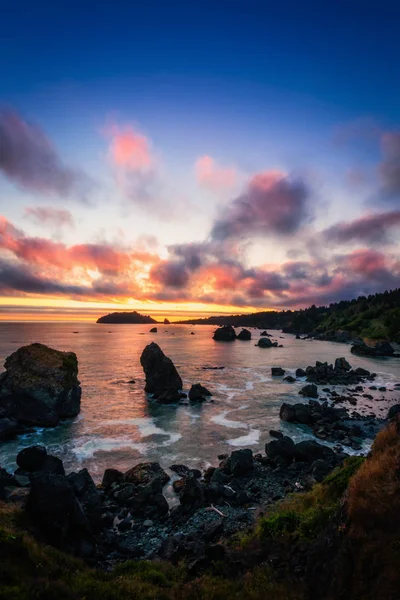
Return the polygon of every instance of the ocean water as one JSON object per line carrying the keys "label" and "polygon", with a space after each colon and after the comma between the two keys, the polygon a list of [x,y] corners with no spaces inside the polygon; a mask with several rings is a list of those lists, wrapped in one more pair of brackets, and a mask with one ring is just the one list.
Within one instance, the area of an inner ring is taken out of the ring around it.
{"label": "ocean water", "polygon": [[[158,461],[165,468],[176,462],[203,469],[210,464],[218,464],[217,455],[248,446],[255,452],[263,451],[271,429],[280,429],[297,440],[313,437],[307,429],[279,422],[279,409],[282,403],[301,401],[298,392],[304,382],[289,384],[271,376],[271,366],[280,366],[292,375],[299,366],[304,368],[317,360],[333,362],[336,357],[345,356],[354,367],[360,366],[379,374],[374,385],[387,385],[388,393],[369,392],[375,396],[373,401],[360,398],[356,411],[366,414],[374,412],[379,416],[385,415],[390,405],[400,400],[400,392],[392,390],[395,383],[400,383],[400,359],[366,359],[352,356],[348,345],[320,341],[296,340],[294,336],[271,331],[283,348],[262,349],[255,346],[260,331],[252,330],[253,338],[250,342],[238,341],[231,343],[215,342],[212,337],[215,326],[158,325],[158,333],[150,334],[151,325],[130,325],[51,323],[0,323],[0,366],[7,356],[24,344],[40,342],[61,350],[74,351],[78,357],[82,396],[81,412],[74,420],[63,423],[55,428],[38,429],[33,433],[0,444],[0,465],[10,469],[15,468],[15,456],[22,447],[38,443],[46,445],[49,451],[63,459],[67,471],[87,467],[96,481],[100,480],[105,468],[110,467],[126,470],[139,462]],[[144,390],[144,376],[139,360],[143,347],[154,340],[173,361],[182,377],[185,391],[194,383],[202,383],[214,394],[211,402],[193,405],[160,405],[146,397]],[[222,370],[203,370],[204,366],[224,366]]]}

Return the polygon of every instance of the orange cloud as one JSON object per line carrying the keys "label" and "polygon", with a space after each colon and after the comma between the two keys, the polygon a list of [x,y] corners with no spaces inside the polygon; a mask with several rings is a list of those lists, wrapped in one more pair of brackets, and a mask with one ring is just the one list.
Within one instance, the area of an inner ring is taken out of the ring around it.
{"label": "orange cloud", "polygon": [[230,188],[234,186],[237,180],[237,172],[233,167],[229,168],[223,168],[218,166],[213,158],[207,155],[205,155],[197,159],[195,166],[196,177],[200,185],[207,187],[215,191],[218,191]]}

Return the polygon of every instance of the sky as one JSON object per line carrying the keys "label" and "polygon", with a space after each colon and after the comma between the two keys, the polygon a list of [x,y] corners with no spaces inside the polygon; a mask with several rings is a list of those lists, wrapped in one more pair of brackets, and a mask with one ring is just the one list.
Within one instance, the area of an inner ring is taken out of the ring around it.
{"label": "sky", "polygon": [[0,0],[0,320],[92,320],[113,310],[135,310],[172,321],[187,317],[276,309],[285,310],[327,304],[400,287],[400,40],[398,33],[400,6],[394,0],[369,3],[353,0],[335,2],[246,0],[161,1],[33,2]]}

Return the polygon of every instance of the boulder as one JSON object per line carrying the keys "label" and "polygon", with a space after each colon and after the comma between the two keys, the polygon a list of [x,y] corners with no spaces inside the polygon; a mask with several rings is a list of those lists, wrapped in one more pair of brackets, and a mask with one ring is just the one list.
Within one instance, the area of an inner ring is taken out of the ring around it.
{"label": "boulder", "polygon": [[332,449],[317,442],[313,440],[306,440],[308,441],[303,441],[295,445],[295,457],[296,461],[307,462],[313,462],[319,459],[329,460],[335,457],[334,453]]}
{"label": "boulder", "polygon": [[261,337],[258,341],[257,346],[258,346],[262,348],[270,348],[274,346],[274,345],[270,339],[268,338],[270,337]]}
{"label": "boulder", "polygon": [[28,472],[32,472],[39,471],[43,466],[47,458],[47,451],[45,447],[40,445],[36,445],[25,448],[18,453],[16,460],[18,466],[24,471]]}
{"label": "boulder", "polygon": [[235,331],[233,327],[229,325],[225,325],[221,327],[220,327],[216,330],[215,331],[213,335],[213,339],[217,341],[233,341],[236,339],[236,335]]}
{"label": "boulder", "polygon": [[157,327],[154,327],[150,329],[150,333],[157,333],[158,329],[157,331]]}
{"label": "boulder", "polygon": [[98,530],[100,526],[102,513],[102,506],[101,497],[91,476],[86,468],[85,468],[76,473],[73,472],[67,477],[76,497],[77,497],[81,504],[84,512],[93,531]]}
{"label": "boulder", "polygon": [[65,472],[62,461],[57,457],[51,455],[47,455],[46,459],[41,466],[38,472],[42,474],[55,475],[65,475]]}
{"label": "boulder", "polygon": [[271,370],[271,375],[274,376],[282,376],[285,374],[285,370],[280,367],[272,367]]}
{"label": "boulder", "polygon": [[305,377],[306,375],[306,371],[304,369],[300,368],[298,368],[295,373],[296,377]]}
{"label": "boulder", "polygon": [[181,399],[181,394],[178,390],[168,389],[159,394],[154,395],[156,398],[158,403],[163,404],[171,404],[179,402]]}
{"label": "boulder", "polygon": [[48,426],[54,426],[58,424],[60,419],[71,418],[77,415],[80,409],[81,389],[78,379],[78,364],[76,355],[71,352],[62,352],[48,347],[42,344],[37,343],[22,347],[8,357],[5,362],[5,370],[0,379],[0,414],[27,425]]}
{"label": "boulder", "polygon": [[103,475],[102,483],[102,487],[107,488],[111,487],[115,482],[117,484],[122,482],[124,477],[123,473],[116,469],[111,468],[107,468],[109,469],[106,469]]}
{"label": "boulder", "polygon": [[189,400],[193,402],[199,401],[203,401],[208,397],[212,396],[211,392],[206,388],[200,384],[199,383],[197,384],[193,384],[190,389],[189,394]]}
{"label": "boulder", "polygon": [[286,436],[284,436],[279,439],[275,439],[265,444],[265,452],[268,458],[274,459],[279,458],[283,459],[287,464],[292,463],[294,458],[296,446],[292,439]]}
{"label": "boulder", "polygon": [[368,345],[363,341],[359,340],[353,344],[351,348],[351,352],[356,355],[377,357],[384,356],[393,356],[395,352],[393,348],[390,343],[386,341],[382,341],[376,342],[374,346]]}
{"label": "boulder", "polygon": [[171,479],[158,463],[154,462],[150,462],[146,463],[141,463],[126,472],[124,476],[124,481],[136,485],[146,485],[153,482],[154,480],[158,480],[161,484],[161,487],[167,483]]}
{"label": "boulder", "polygon": [[288,383],[294,383],[296,380],[293,376],[289,375],[285,377],[284,376],[284,381]]}
{"label": "boulder", "polygon": [[238,476],[246,474],[254,468],[253,455],[252,450],[248,449],[241,449],[232,452],[229,461],[229,465],[230,471],[234,476]]}
{"label": "boulder", "polygon": [[280,419],[287,422],[294,422],[304,424],[309,424],[312,422],[311,413],[311,407],[308,405],[300,403],[297,403],[293,405],[287,403],[283,403],[280,409]]}
{"label": "boulder", "polygon": [[299,394],[307,397],[314,398],[318,398],[318,389],[316,385],[314,384],[309,384],[305,386],[299,391]]}
{"label": "boulder", "polygon": [[49,541],[56,546],[62,547],[69,542],[76,542],[90,535],[90,527],[81,505],[76,497],[68,480],[64,475],[35,474],[32,478],[32,483],[28,500],[27,511],[34,520],[35,525],[39,527]]}
{"label": "boulder", "polygon": [[21,432],[21,428],[16,419],[12,418],[5,417],[0,419],[0,442],[8,440],[13,438]]}
{"label": "boulder", "polygon": [[260,331],[260,336],[264,336],[271,337],[269,333],[265,330],[261,332]]}
{"label": "boulder", "polygon": [[168,390],[176,391],[182,389],[182,380],[177,371],[171,359],[167,357],[156,343],[152,342],[144,348],[140,360],[142,366],[146,377],[145,391],[148,393],[156,393],[160,394]]}
{"label": "boulder", "polygon": [[396,404],[390,408],[387,415],[387,419],[392,419],[398,415],[400,414],[400,404]]}
{"label": "boulder", "polygon": [[286,403],[282,403],[280,410],[280,419],[287,422],[294,422],[295,420],[296,415],[295,414],[294,405]]}
{"label": "boulder", "polygon": [[335,370],[339,370],[350,371],[352,367],[344,357],[340,357],[335,360],[335,367],[334,365]]}
{"label": "boulder", "polygon": [[240,333],[237,335],[237,339],[239,340],[246,341],[251,340],[251,333],[250,331],[246,329],[242,329]]}

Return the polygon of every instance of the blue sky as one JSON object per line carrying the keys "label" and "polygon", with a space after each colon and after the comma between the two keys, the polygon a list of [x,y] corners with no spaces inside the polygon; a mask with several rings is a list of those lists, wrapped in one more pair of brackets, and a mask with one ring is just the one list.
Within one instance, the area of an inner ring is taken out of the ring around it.
{"label": "blue sky", "polygon": [[[369,236],[347,240],[342,247],[326,248],[320,235],[334,224],[399,211],[397,143],[400,103],[398,20],[400,13],[397,3],[384,1],[371,6],[359,1],[329,3],[248,1],[158,2],[0,2],[3,34],[0,39],[0,109],[18,116],[0,137],[4,149],[12,140],[14,154],[33,153],[31,133],[22,141],[12,129],[24,123],[47,136],[59,163],[49,185],[48,171],[36,159],[28,166],[39,170],[33,180],[22,157],[11,167],[0,159],[0,214],[27,239],[47,239],[69,247],[84,244],[103,244],[126,252],[150,234],[158,240],[151,248],[168,266],[143,266],[148,285],[127,290],[121,271],[111,277],[116,290],[101,298],[89,292],[94,281],[106,278],[111,291],[110,274],[96,268],[84,273],[75,265],[71,271],[56,273],[61,282],[68,278],[83,286],[82,299],[65,292],[65,302],[82,305],[128,303],[146,308],[146,302],[162,303],[168,314],[202,297],[208,307],[283,307],[345,296],[376,291],[394,282],[380,273],[368,278],[359,272],[359,285],[351,285],[344,277],[338,256],[372,249]],[[174,244],[211,243],[214,222],[227,221],[229,232],[241,204],[243,197],[248,206],[264,228],[249,224],[248,231],[230,235],[223,248],[208,247],[200,279],[169,247]],[[301,219],[289,236],[273,226],[270,217],[283,189],[276,176],[257,180],[257,173],[279,172],[281,178],[302,179],[307,187],[307,207],[288,205]],[[333,278],[326,289],[310,282],[310,293],[289,278],[277,289],[254,285],[268,273],[282,273],[282,266],[294,256]],[[116,162],[115,146],[125,135],[131,136],[128,152],[136,152],[131,141],[144,139],[149,163]],[[388,261],[381,268],[394,271],[397,215],[386,219],[379,249]],[[63,302],[63,293],[55,296],[14,289],[11,285],[3,290],[3,305],[12,306],[16,293],[20,303]],[[234,275],[247,286],[245,294],[239,294],[231,279],[222,290],[218,260],[225,264],[229,254],[244,270]],[[72,213],[74,226],[61,226],[54,216],[35,220],[27,208],[43,206]],[[4,259],[27,269],[37,277],[46,277],[48,273],[3,244]],[[61,191],[53,185],[62,168],[69,169],[88,185]],[[208,277],[206,266],[218,273],[213,294],[204,284]],[[204,156],[212,159],[212,174],[201,172]],[[260,204],[251,193],[258,184],[265,192]],[[169,269],[186,273],[182,279],[168,279]],[[264,269],[264,274],[248,275],[251,268]],[[328,250],[335,253],[335,261],[329,262]]]}

